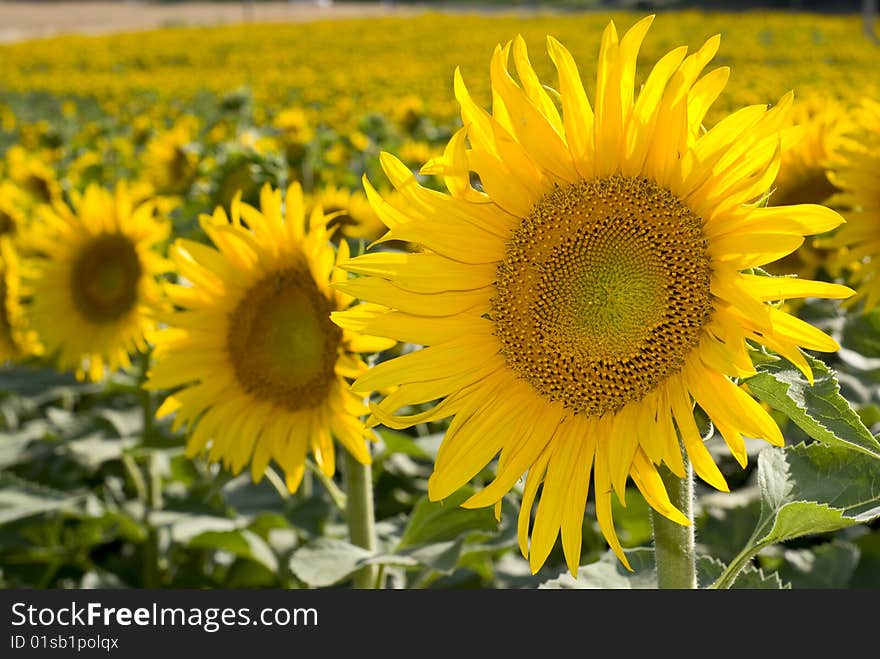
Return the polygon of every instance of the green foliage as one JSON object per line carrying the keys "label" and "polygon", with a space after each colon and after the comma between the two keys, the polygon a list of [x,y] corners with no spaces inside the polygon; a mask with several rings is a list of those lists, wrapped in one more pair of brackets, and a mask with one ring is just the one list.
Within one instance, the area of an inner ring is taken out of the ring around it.
{"label": "green foliage", "polygon": [[832,533],[859,524],[869,523],[880,517],[880,461],[860,451],[818,444],[802,445],[781,449],[774,448],[763,451],[759,457],[758,476],[761,498],[760,516],[749,540],[714,583],[715,587],[729,587],[740,579],[740,571],[765,547],[809,535]]}
{"label": "green foliage", "polygon": [[759,399],[785,414],[804,432],[812,438],[830,445],[838,445],[863,451],[880,459],[880,444],[865,426],[859,416],[840,393],[840,387],[834,372],[818,359],[804,355],[814,374],[814,382],[812,386],[800,371],[787,361],[781,360],[761,364],[758,375],[747,379],[749,390]]}

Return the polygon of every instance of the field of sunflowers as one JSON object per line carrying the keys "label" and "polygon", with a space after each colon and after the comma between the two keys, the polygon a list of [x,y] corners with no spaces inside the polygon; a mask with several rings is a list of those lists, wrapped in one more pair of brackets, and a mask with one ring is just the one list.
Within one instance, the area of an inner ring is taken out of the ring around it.
{"label": "field of sunflowers", "polygon": [[0,588],[611,588],[688,586],[728,588],[877,588],[880,582],[880,46],[864,33],[860,15],[682,12],[643,14],[595,12],[524,16],[427,13],[411,17],[166,29],[94,37],[68,36],[0,45]]}

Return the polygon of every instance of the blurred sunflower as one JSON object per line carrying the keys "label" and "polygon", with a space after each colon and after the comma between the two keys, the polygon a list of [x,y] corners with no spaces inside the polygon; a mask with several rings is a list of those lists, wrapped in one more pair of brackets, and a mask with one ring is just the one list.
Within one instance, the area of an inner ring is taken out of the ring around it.
{"label": "blurred sunflower", "polygon": [[[837,190],[828,177],[828,172],[835,159],[835,151],[850,122],[848,113],[835,101],[822,97],[814,96],[806,102],[795,104],[792,114],[792,124],[800,128],[800,135],[792,145],[781,153],[780,169],[768,202],[771,206],[780,206],[807,203],[825,203]],[[820,275],[820,270],[828,266],[830,251],[816,246],[812,240],[804,243],[801,248],[765,267],[769,273],[775,275],[795,274],[801,277],[814,277]]]}
{"label": "blurred sunflower", "polygon": [[[637,96],[633,93],[637,55],[653,16],[636,23],[620,40],[612,22],[602,34],[593,110],[570,52],[550,36],[547,48],[559,74],[561,112],[530,64],[523,39],[497,47],[491,61],[492,114],[474,104],[457,70],[454,84],[464,127],[452,137],[443,156],[428,163],[421,173],[444,176],[449,195],[421,187],[409,169],[387,153],[381,160],[387,176],[407,201],[406,207],[391,208],[365,180],[368,195],[390,231],[383,237],[420,243],[424,253],[373,252],[353,259],[342,267],[363,276],[338,285],[338,289],[392,309],[364,323],[342,313],[334,316],[339,325],[430,347],[381,363],[353,383],[357,393],[398,387],[372,408],[371,421],[398,428],[452,416],[427,487],[430,499],[440,501],[456,491],[498,456],[496,479],[464,503],[466,507],[499,506],[502,498],[528,470],[519,522],[519,546],[537,572],[559,537],[571,573],[579,567],[583,517],[592,479],[599,527],[620,561],[629,566],[612,523],[611,492],[623,502],[629,476],[655,511],[683,525],[690,522],[671,502],[656,465],[685,478],[682,445],[696,473],[711,486],[727,491],[727,483],[703,443],[693,415],[694,400],[708,414],[741,465],[747,461],[743,435],[782,445],[783,437],[772,417],[732,379],[755,374],[747,342],[762,344],[785,356],[812,380],[811,370],[799,348],[833,352],[839,345],[825,333],[765,302],[807,296],[842,298],[853,292],[836,284],[742,273],[782,257],[801,245],[805,235],[824,232],[843,222],[837,213],[815,204],[768,208],[756,205],[776,178],[791,94],[772,109],[751,105],[704,131],[703,116],[728,82],[727,66],[699,76],[720,47],[717,35],[688,57],[684,47],[674,49],[657,62]],[[396,416],[401,407],[443,399],[420,414]],[[543,485],[529,540],[532,507]],[[479,176],[480,190],[471,185],[471,172]],[[510,75],[511,55],[519,82]]]}
{"label": "blurred sunflower", "polygon": [[23,229],[26,219],[26,215],[21,206],[18,200],[21,194],[20,190],[11,181],[2,181],[0,184],[0,236],[6,235],[13,236]]}
{"label": "blurred sunflower", "polygon": [[190,122],[181,122],[173,128],[155,136],[147,143],[143,155],[144,176],[161,194],[183,194],[188,190],[195,180],[198,170],[199,156],[194,141],[194,125]]}
{"label": "blurred sunflower", "polygon": [[299,163],[305,154],[307,145],[314,138],[314,132],[306,115],[302,108],[292,107],[279,112],[273,121],[273,127],[279,131],[279,139],[283,146],[287,161],[291,164]]}
{"label": "blurred sunflower", "polygon": [[19,259],[10,236],[0,235],[0,365],[8,361],[17,361],[26,356],[40,354],[41,349],[33,331],[29,330],[21,300]]}
{"label": "blurred sunflower", "polygon": [[841,250],[835,258],[836,266],[849,269],[851,280],[859,291],[856,297],[848,303],[863,299],[865,312],[872,310],[880,301],[880,102],[865,98],[855,114],[856,127],[840,150],[840,158],[829,174],[831,181],[842,191],[831,199],[831,203],[843,209],[848,222],[831,236],[820,241],[821,246]]}
{"label": "blurred sunflower", "polygon": [[[365,439],[370,437],[359,418],[368,411],[360,398],[349,391],[348,380],[367,369],[356,353],[386,349],[395,342],[341,329],[329,321],[330,312],[346,308],[354,299],[330,288],[330,282],[346,277],[334,264],[349,257],[347,243],[341,242],[335,256],[323,214],[313,210],[306,230],[302,192],[297,184],[287,190],[282,213],[282,192],[264,185],[260,197],[261,211],[235,199],[231,206],[231,222],[219,207],[213,216],[202,216],[201,225],[215,247],[179,239],[170,251],[179,274],[192,284],[167,286],[168,297],[178,310],[167,316],[167,327],[155,332],[154,364],[146,384],[149,389],[176,389],[159,408],[157,417],[176,412],[175,427],[185,426],[190,433],[186,452],[192,457],[207,449],[210,461],[221,461],[235,473],[250,461],[253,480],[259,480],[272,459],[285,471],[287,487],[293,492],[300,484],[309,450],[324,473],[331,476],[335,470],[333,436],[361,463],[371,460]],[[360,305],[355,312],[369,319],[371,307]]]}
{"label": "blurred sunflower", "polygon": [[18,146],[13,146],[6,154],[7,158],[9,177],[19,188],[29,208],[41,204],[49,204],[56,200],[61,199],[62,193],[60,184],[54,171],[41,157]]}
{"label": "blurred sunflower", "polygon": [[321,207],[325,215],[329,216],[328,228],[339,227],[343,235],[349,238],[372,240],[379,237],[385,231],[385,227],[379,219],[376,213],[370,205],[362,191],[353,191],[343,188],[330,185],[321,189],[307,199],[308,208]]}
{"label": "blurred sunflower", "polygon": [[31,230],[30,243],[40,254],[27,261],[28,271],[24,276],[25,292],[31,299],[27,318],[45,347],[46,354],[55,357],[60,368],[74,370],[78,379],[100,380],[108,370],[129,367],[132,352],[146,350],[144,334],[154,326],[153,314],[162,295],[155,277],[166,270],[166,262],[155,249],[169,236],[170,226],[167,221],[155,217],[152,203],[133,204],[125,184],[119,184],[113,193],[95,185],[90,185],[82,195],[74,195],[72,208],[60,202],[44,207],[40,219]]}
{"label": "blurred sunflower", "polygon": [[425,115],[424,101],[420,97],[413,95],[407,95],[398,101],[394,106],[392,116],[395,122],[399,124],[406,132],[411,132],[415,129],[419,122]]}

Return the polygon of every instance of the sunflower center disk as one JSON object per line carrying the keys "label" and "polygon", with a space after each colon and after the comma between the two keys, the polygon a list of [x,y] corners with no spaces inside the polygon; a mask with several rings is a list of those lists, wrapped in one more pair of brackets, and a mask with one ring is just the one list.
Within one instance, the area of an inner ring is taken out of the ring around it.
{"label": "sunflower center disk", "polygon": [[542,395],[585,415],[598,416],[643,398],[667,377],[679,371],[710,315],[710,265],[700,219],[672,193],[648,180],[617,176],[577,183],[554,191],[540,200],[514,233],[498,270],[492,316],[507,364]]}
{"label": "sunflower center disk", "polygon": [[2,342],[7,342],[11,343],[12,337],[12,328],[7,309],[7,300],[8,292],[5,274],[0,268],[0,346],[2,346]]}
{"label": "sunflower center disk", "polygon": [[94,322],[107,322],[120,318],[134,307],[138,298],[138,284],[143,270],[135,246],[127,237],[117,234],[101,234],[88,243],[80,252],[73,264],[71,282],[73,305],[88,319]]}
{"label": "sunflower center disk", "polygon": [[337,351],[341,338],[341,330],[329,320],[332,304],[318,289],[308,271],[294,268],[271,273],[251,288],[231,315],[227,338],[229,353],[237,379],[245,390],[259,399],[271,401],[291,411],[315,406],[324,400],[334,379]]}
{"label": "sunflower center disk", "polygon": [[16,228],[16,224],[12,216],[0,209],[0,236],[14,233]]}

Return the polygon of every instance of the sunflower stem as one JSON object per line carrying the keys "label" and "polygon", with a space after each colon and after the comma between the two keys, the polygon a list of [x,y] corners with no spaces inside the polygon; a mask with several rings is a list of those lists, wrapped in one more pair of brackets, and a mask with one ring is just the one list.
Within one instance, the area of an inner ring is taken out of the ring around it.
{"label": "sunflower stem", "polygon": [[150,363],[150,351],[145,351],[141,353],[141,369],[139,387],[140,399],[143,418],[142,439],[146,442],[153,429],[153,417],[154,413],[151,392],[143,386],[146,381]]}
{"label": "sunflower stem", "polygon": [[667,518],[656,511],[650,511],[654,536],[655,560],[659,589],[697,589],[693,506],[693,470],[685,452],[682,451],[685,468],[685,478],[680,478],[663,466],[658,469],[672,503],[692,522],[689,526],[684,526]]}
{"label": "sunflower stem", "polygon": [[[371,466],[362,464],[355,459],[348,451],[344,449],[345,462],[346,512],[351,543],[372,552],[377,550],[377,542],[374,515]],[[382,586],[377,581],[377,565],[366,565],[353,574],[353,586],[358,589],[370,589]]]}

